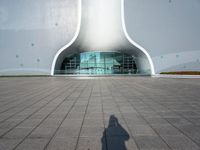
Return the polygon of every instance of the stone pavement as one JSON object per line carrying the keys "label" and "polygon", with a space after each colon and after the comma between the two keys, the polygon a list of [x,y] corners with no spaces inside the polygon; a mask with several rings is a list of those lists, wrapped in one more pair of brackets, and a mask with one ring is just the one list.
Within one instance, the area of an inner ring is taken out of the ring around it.
{"label": "stone pavement", "polygon": [[142,77],[76,77],[72,78],[68,77],[22,77],[18,78],[0,78],[0,150],[138,150],[200,150],[200,79],[175,79]]}

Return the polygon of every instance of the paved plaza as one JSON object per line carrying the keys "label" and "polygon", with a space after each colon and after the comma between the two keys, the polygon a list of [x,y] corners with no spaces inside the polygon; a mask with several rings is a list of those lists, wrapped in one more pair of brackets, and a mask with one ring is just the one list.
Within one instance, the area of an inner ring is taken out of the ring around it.
{"label": "paved plaza", "polygon": [[170,150],[200,150],[200,79],[175,79],[143,77],[17,77],[11,78],[0,78],[0,150]]}

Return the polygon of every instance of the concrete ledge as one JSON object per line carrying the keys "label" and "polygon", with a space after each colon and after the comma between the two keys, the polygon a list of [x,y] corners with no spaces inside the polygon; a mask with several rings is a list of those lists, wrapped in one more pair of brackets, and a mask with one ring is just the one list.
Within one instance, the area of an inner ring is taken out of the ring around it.
{"label": "concrete ledge", "polygon": [[200,75],[165,75],[161,74],[163,75],[159,74],[155,74],[157,75],[153,75],[152,77],[163,78],[189,78],[187,79],[196,78],[200,78]]}

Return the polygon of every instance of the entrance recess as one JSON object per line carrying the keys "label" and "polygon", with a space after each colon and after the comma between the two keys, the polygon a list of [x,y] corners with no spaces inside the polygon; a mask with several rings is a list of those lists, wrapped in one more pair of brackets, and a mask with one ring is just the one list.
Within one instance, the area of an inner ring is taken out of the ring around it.
{"label": "entrance recess", "polygon": [[82,52],[84,53],[75,54],[71,56],[66,57],[63,61],[60,67],[60,70],[56,70],[55,74],[94,74],[98,75],[103,74],[136,74],[137,72],[137,68],[135,60],[136,59],[132,56],[124,53],[110,52]]}
{"label": "entrance recess", "polygon": [[155,74],[153,63],[151,58],[147,51],[142,47],[131,39],[126,31],[124,15],[124,0],[79,0],[79,21],[77,31],[72,41],[59,50],[56,54],[53,61],[51,71],[51,75],[64,74],[94,74],[98,75],[103,74],[142,74],[151,75]]}

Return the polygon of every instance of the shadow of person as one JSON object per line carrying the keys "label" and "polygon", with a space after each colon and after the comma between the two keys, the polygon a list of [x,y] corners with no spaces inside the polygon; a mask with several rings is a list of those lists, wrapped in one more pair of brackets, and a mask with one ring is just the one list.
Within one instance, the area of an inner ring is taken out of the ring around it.
{"label": "shadow of person", "polygon": [[119,123],[117,118],[113,115],[111,115],[109,120],[109,124],[108,127],[104,129],[103,135],[101,139],[102,146],[102,150],[127,150],[125,143],[125,141],[128,141],[130,137],[128,133]]}

